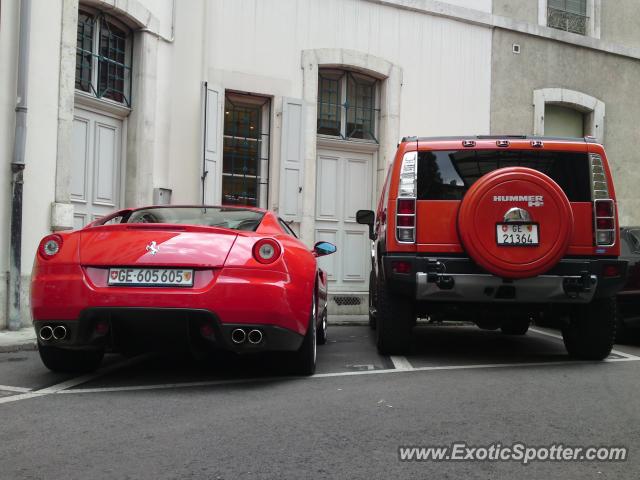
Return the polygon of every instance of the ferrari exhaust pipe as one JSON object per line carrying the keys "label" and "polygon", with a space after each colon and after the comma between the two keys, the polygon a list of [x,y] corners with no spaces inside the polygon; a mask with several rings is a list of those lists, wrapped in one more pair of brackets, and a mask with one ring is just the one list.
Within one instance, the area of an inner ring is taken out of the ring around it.
{"label": "ferrari exhaust pipe", "polygon": [[60,325],[53,328],[52,334],[54,339],[57,340],[61,340],[65,338],[67,334],[67,330],[65,326]]}
{"label": "ferrari exhaust pipe", "polygon": [[237,328],[232,331],[231,336],[232,341],[236,344],[241,344],[245,342],[246,338],[246,333],[243,329]]}
{"label": "ferrari exhaust pipe", "polygon": [[248,334],[248,339],[249,343],[256,345],[262,342],[263,336],[262,332],[260,330],[254,329],[255,330],[251,330]]}
{"label": "ferrari exhaust pipe", "polygon": [[46,341],[50,340],[53,336],[53,329],[49,326],[45,326],[40,329],[39,334],[41,340]]}

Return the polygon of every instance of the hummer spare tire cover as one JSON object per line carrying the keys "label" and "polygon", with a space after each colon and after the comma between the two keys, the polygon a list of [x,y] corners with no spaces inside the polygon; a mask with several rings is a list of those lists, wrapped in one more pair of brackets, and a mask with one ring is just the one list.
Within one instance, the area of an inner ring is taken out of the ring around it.
{"label": "hummer spare tire cover", "polygon": [[482,177],[473,184],[462,200],[458,215],[458,231],[465,250],[476,263],[489,272],[501,277],[515,279],[532,277],[544,273],[557,264],[567,251],[573,232],[573,214],[571,206],[563,190],[548,176],[536,170],[523,167],[509,167],[496,170]]}

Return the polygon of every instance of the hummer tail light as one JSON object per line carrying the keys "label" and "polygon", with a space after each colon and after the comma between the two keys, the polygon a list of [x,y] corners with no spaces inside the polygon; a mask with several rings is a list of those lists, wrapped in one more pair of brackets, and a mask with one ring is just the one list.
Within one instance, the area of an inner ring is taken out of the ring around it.
{"label": "hummer tail light", "polygon": [[399,243],[415,243],[416,235],[416,188],[417,162],[418,156],[417,152],[407,152],[403,157],[400,174],[400,182],[397,202],[396,207],[396,238]]}
{"label": "hummer tail light", "polygon": [[589,153],[592,197],[594,205],[594,242],[596,246],[614,246],[616,239],[615,210],[616,207],[614,202],[610,197],[607,175],[603,163],[602,158],[599,154]]}

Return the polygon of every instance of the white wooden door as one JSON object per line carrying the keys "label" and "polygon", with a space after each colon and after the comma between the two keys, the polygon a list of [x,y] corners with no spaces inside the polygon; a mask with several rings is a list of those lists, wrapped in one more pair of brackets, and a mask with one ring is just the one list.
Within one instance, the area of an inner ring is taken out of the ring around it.
{"label": "white wooden door", "polygon": [[316,241],[329,241],[338,247],[338,253],[319,259],[319,264],[328,274],[330,292],[368,292],[368,276],[370,268],[370,243],[367,226],[357,224],[355,216],[358,209],[372,209],[372,174],[373,158],[371,153],[355,153],[318,149],[317,160],[316,207],[316,224],[315,235]]}
{"label": "white wooden door", "polygon": [[120,204],[120,184],[122,137],[122,120],[90,111],[76,108],[74,113],[73,134],[73,144],[74,148],[71,178],[71,200],[74,205],[74,228],[80,228],[92,221],[118,208]]}

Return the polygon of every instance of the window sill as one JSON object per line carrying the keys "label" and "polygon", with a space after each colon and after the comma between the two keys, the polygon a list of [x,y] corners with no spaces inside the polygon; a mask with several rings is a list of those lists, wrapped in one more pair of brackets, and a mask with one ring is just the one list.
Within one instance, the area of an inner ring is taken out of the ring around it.
{"label": "window sill", "polygon": [[131,112],[131,108],[119,103],[106,99],[99,99],[94,96],[79,90],[75,90],[74,101],[76,106],[92,108],[98,110],[103,113],[107,113],[115,116],[121,118],[127,117]]}

